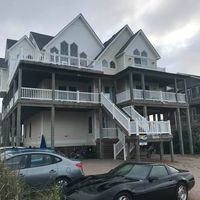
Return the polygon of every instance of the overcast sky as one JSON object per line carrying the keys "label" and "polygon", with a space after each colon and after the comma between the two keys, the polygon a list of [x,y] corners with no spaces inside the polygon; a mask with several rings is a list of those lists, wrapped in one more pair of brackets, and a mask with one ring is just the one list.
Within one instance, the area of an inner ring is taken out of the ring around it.
{"label": "overcast sky", "polygon": [[166,67],[167,71],[174,72],[190,73],[200,75],[200,0],[115,0],[0,0],[0,57],[4,57],[6,38],[19,39],[24,35],[28,35],[30,31],[40,32],[45,34],[54,35],[58,32],[79,13],[82,13],[99,37],[104,42],[124,25],[127,24],[132,28],[133,32],[142,29],[158,51],[161,56],[159,63],[159,67]]}

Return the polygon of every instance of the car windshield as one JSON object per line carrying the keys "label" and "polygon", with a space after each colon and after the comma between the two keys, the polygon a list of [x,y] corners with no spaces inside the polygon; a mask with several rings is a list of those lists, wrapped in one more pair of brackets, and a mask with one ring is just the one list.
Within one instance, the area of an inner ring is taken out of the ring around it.
{"label": "car windshield", "polygon": [[146,178],[150,172],[151,168],[151,166],[150,165],[138,164],[128,164],[124,165],[115,169],[111,172],[113,176],[122,176],[133,179],[142,180]]}

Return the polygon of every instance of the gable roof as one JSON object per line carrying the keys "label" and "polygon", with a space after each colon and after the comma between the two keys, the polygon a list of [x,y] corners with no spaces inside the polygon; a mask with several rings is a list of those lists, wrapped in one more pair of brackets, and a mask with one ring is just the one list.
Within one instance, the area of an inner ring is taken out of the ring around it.
{"label": "gable roof", "polygon": [[0,58],[0,68],[7,68],[7,63],[4,58]]}
{"label": "gable roof", "polygon": [[125,44],[119,51],[116,55],[116,57],[120,55],[120,54],[124,52],[124,51],[128,46],[131,42],[136,36],[139,32],[140,31],[137,32],[132,36],[130,38]]}
{"label": "gable roof", "polygon": [[17,41],[14,45],[9,48],[8,51],[9,51],[15,47],[16,45],[24,40],[26,40],[30,45],[30,47],[31,45],[34,49],[35,47],[33,44],[25,34],[21,39]]}
{"label": "gable roof", "polygon": [[127,42],[120,50],[116,55],[116,57],[123,53],[124,53],[125,50],[137,36],[141,34],[142,35],[144,39],[152,50],[156,56],[158,60],[160,57],[160,56],[154,47],[148,39],[142,30],[141,29],[133,35]]}
{"label": "gable roof", "polygon": [[12,46],[18,42],[17,40],[9,39],[7,39],[6,44],[7,49],[11,48]]}
{"label": "gable roof", "polygon": [[103,54],[103,52],[107,51],[106,50],[118,37],[126,28],[131,32],[132,35],[133,33],[131,29],[130,29],[128,25],[123,26],[118,32],[117,32],[109,39],[104,43],[104,49],[102,49],[102,50],[95,58],[95,60],[99,58],[99,56]]}
{"label": "gable roof", "polygon": [[91,27],[86,20],[82,14],[80,14],[76,17],[67,25],[59,32],[58,33],[54,38],[47,43],[44,47],[45,48],[58,37],[66,30],[75,22],[79,19],[81,19],[86,26],[95,38],[102,48],[104,48],[104,46],[100,39],[99,38]]}
{"label": "gable roof", "polygon": [[52,36],[43,34],[34,32],[30,32],[30,33],[33,37],[37,45],[40,50],[55,37]]}

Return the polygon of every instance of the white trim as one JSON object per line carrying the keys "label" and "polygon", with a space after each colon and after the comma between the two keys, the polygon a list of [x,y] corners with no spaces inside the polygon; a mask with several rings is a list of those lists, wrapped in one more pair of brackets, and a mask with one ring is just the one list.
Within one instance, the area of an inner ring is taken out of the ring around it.
{"label": "white trim", "polygon": [[103,49],[104,47],[104,45],[103,44],[97,35],[88,23],[82,14],[80,14],[76,17],[67,25],[59,32],[58,33],[53,39],[49,41],[50,42],[46,44],[43,48],[44,50],[55,40],[66,30],[75,22],[79,19],[81,19],[86,26],[98,42]]}
{"label": "white trim", "polygon": [[125,29],[129,29],[128,30],[131,34],[132,36],[133,34],[133,33],[131,29],[128,25],[125,25],[118,35],[117,34],[117,38],[116,36],[113,41],[102,51],[100,55],[97,55],[99,56],[95,59],[98,60],[106,51],[119,37]]}
{"label": "white trim", "polygon": [[9,52],[16,46],[24,40],[28,40],[27,41],[32,48],[35,49],[35,47],[32,43],[25,34],[21,39],[16,42],[13,46],[8,49],[8,53]]}

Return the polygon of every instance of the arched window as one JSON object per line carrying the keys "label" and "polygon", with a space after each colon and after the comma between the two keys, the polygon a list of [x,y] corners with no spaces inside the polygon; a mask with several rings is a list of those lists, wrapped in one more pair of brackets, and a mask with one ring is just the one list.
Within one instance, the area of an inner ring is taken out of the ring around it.
{"label": "arched window", "polygon": [[27,55],[27,59],[32,60],[33,59],[32,55],[28,54],[30,55]]}
{"label": "arched window", "polygon": [[146,51],[144,51],[146,50],[142,51],[141,56],[146,57],[148,56]]}
{"label": "arched window", "polygon": [[68,55],[68,43],[65,41],[63,41],[60,45],[60,49],[61,55]]}
{"label": "arched window", "polygon": [[79,55],[81,56],[79,57],[83,59],[80,59],[80,66],[87,67],[87,56],[85,52],[83,52]]}
{"label": "arched window", "polygon": [[[70,46],[70,56],[77,57],[78,57],[78,46],[74,43],[73,42]],[[70,60],[70,64],[76,66],[78,66],[79,65],[78,60],[77,58],[71,58]]]}
{"label": "arched window", "polygon": [[138,49],[135,49],[133,53],[135,55],[141,56],[140,55],[140,53]]}
{"label": "arched window", "polygon": [[50,61],[54,63],[56,63],[54,62],[58,63],[58,59],[59,60],[57,55],[51,55],[54,54],[58,54],[59,52],[59,50],[55,47],[54,47],[50,49],[50,53],[51,53],[50,57]]}
{"label": "arched window", "polygon": [[68,57],[64,57],[67,56],[68,56],[68,43],[66,41],[62,41],[64,42],[61,42],[60,47],[61,56],[62,55],[60,59],[61,59],[61,64],[65,65],[68,64]]}
{"label": "arched window", "polygon": [[70,46],[70,55],[74,57],[78,57],[78,46],[74,43],[73,42]]}
{"label": "arched window", "polygon": [[108,67],[108,63],[107,60],[104,59],[102,62],[102,66],[104,67]]}
{"label": "arched window", "polygon": [[112,61],[110,63],[110,68],[116,68],[115,63],[116,62]]}

